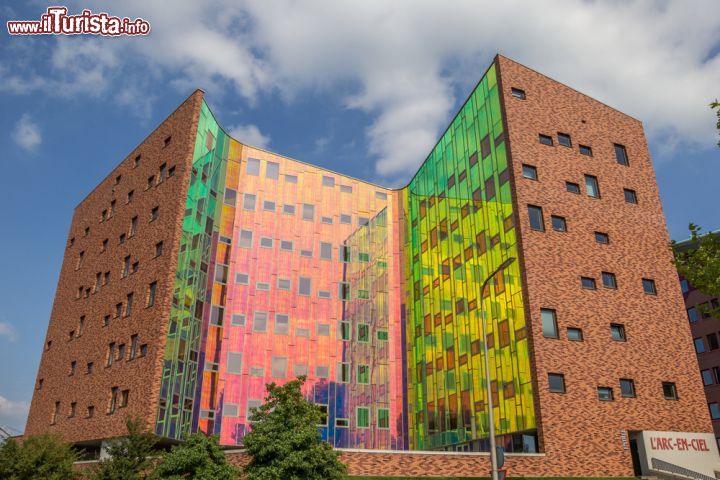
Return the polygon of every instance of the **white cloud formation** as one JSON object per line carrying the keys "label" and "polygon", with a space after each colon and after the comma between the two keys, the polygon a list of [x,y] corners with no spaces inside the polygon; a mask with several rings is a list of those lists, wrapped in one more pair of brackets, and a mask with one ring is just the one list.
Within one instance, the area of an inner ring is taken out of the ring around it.
{"label": "white cloud formation", "polygon": [[262,149],[268,149],[270,142],[270,137],[263,134],[256,125],[249,124],[242,125],[230,126],[228,129],[228,133],[234,138],[243,144]]}
{"label": "white cloud formation", "polygon": [[7,425],[13,429],[8,433],[15,434],[20,433],[18,430],[22,431],[24,429],[30,405],[28,401],[14,401],[0,395],[0,425]]}
{"label": "white cloud formation", "polygon": [[[660,152],[672,152],[676,147],[713,148],[714,122],[708,103],[717,96],[720,77],[720,3],[715,0],[662,1],[648,0],[610,1],[567,0],[482,2],[474,0],[420,1],[414,0],[343,2],[280,0],[269,2],[218,0],[211,2],[176,1],[171,9],[160,3],[130,0],[112,7],[112,14],[146,18],[153,24],[151,37],[122,39],[59,39],[50,59],[51,71],[43,74],[28,68],[23,77],[13,69],[0,69],[0,90],[21,92],[63,90],[67,94],[123,91],[110,87],[142,73],[150,78],[137,88],[147,89],[154,83],[169,83],[185,92],[201,85],[212,99],[235,93],[250,103],[258,102],[263,94],[277,94],[289,101],[308,90],[347,92],[339,86],[355,85],[356,89],[339,100],[347,107],[368,112],[375,119],[367,130],[367,150],[375,162],[376,175],[391,180],[406,176],[423,160],[450,119],[455,102],[467,94],[497,51],[644,121],[648,134]],[[98,0],[78,2],[72,9],[106,7]]]}
{"label": "white cloud formation", "polygon": [[18,340],[18,335],[16,330],[11,324],[4,322],[0,322],[0,337],[6,337],[10,342],[14,342]]}
{"label": "white cloud formation", "polygon": [[40,145],[42,138],[38,124],[31,119],[30,116],[26,113],[18,120],[12,132],[12,138],[15,143],[22,148],[28,151],[33,151]]}

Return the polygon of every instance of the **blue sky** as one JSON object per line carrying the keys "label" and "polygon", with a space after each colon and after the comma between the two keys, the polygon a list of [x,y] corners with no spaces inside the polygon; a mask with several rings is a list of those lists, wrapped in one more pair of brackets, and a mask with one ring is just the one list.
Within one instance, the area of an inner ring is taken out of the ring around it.
{"label": "blue sky", "polygon": [[[114,6],[91,0],[67,4],[72,14],[85,8],[133,18],[142,17],[152,24],[151,36],[138,38],[59,37],[13,37],[0,32],[0,148],[3,233],[0,237],[0,424],[23,429],[74,206],[196,87],[201,87],[218,118],[241,141],[374,182],[395,186],[403,183],[422,160],[497,51],[644,121],[671,238],[684,239],[689,221],[720,229],[717,198],[720,158],[710,101],[720,95],[720,3],[714,0],[678,2],[445,1],[275,2],[173,2],[171,11],[158,2],[131,0]],[[0,3],[1,21],[38,19],[49,4],[30,2],[23,6]]]}

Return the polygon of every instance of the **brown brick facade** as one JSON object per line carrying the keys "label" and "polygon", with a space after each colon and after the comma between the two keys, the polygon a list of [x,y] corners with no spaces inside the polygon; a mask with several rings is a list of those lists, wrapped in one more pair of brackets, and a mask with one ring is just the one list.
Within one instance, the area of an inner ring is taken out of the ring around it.
{"label": "brown brick facade", "polygon": [[[656,182],[641,122],[502,56],[498,59],[506,116],[521,241],[521,259],[526,278],[527,313],[532,322],[532,337],[539,403],[540,442],[547,456],[545,463],[547,470],[561,475],[632,475],[631,451],[622,446],[621,431],[657,430],[707,432],[711,429],[681,297]],[[543,338],[540,308],[555,309],[560,339]],[[527,205],[541,206],[544,212],[545,232],[530,229]],[[566,394],[549,393],[548,373],[561,373],[565,376]],[[590,198],[585,192],[585,174],[597,176],[601,198]],[[619,379],[633,379],[637,397],[625,398],[620,395]],[[624,324],[627,337],[625,343],[611,340],[610,323]],[[680,400],[665,400],[661,382],[675,382]],[[625,145],[630,166],[619,165],[615,157],[613,143]],[[584,342],[572,342],[567,339],[566,327],[582,328]],[[614,401],[599,401],[596,387],[613,387]],[[615,273],[617,289],[603,288],[601,272]],[[567,232],[553,231],[550,215],[565,217]],[[657,295],[643,294],[642,278],[655,280]],[[535,165],[539,180],[523,178],[522,164]],[[580,276],[595,277],[598,290],[581,289]],[[638,205],[625,202],[623,187],[637,191]],[[573,147],[567,148],[558,144],[557,133],[570,134]],[[595,231],[608,233],[611,242],[605,245],[595,242]],[[566,180],[580,185],[580,195],[566,191]],[[553,147],[539,143],[539,133],[553,137]],[[579,154],[578,144],[592,147],[592,157]],[[511,96],[512,87],[525,90],[526,100]]]}
{"label": "brown brick facade", "polygon": [[[68,441],[91,441],[120,435],[125,432],[124,420],[127,415],[140,416],[150,424],[155,419],[165,338],[184,202],[172,200],[185,198],[189,177],[202,92],[196,91],[150,135],[76,207],[71,226],[28,419],[26,434],[49,432],[61,433]],[[108,413],[112,387],[118,387],[118,407],[113,415]],[[146,308],[149,285],[157,281],[157,291],[154,306]],[[137,261],[137,271],[123,278],[124,259],[130,255],[130,271]],[[113,366],[106,366],[110,342],[116,343]],[[132,310],[129,316],[125,316],[129,293],[133,293]],[[123,389],[129,391],[127,407],[120,407]],[[133,334],[138,338],[134,359],[130,360]],[[137,234],[130,236],[132,217],[137,217]],[[122,303],[123,314],[118,319],[115,314],[116,305]],[[51,424],[56,402],[60,402],[55,424]],[[101,275],[100,290],[94,293],[97,273]],[[162,255],[156,257],[156,244],[163,242]],[[152,209],[159,207],[157,219],[151,221]],[[93,418],[88,418],[88,408],[91,404],[94,408]],[[121,343],[125,345],[123,358],[118,357]],[[82,264],[78,267],[79,252],[84,252]],[[88,362],[93,362],[92,373],[87,373]],[[107,284],[102,285],[107,271],[110,275]],[[108,326],[104,326],[105,315],[110,315]],[[132,200],[128,203],[128,191],[133,191]],[[81,333],[80,320],[83,315],[85,320]],[[106,251],[101,251],[105,238],[107,242]],[[142,345],[146,345],[147,353],[142,356]],[[73,360],[76,373],[70,375]],[[76,413],[70,417],[73,401]],[[119,238],[123,233],[126,237],[122,245]],[[101,220],[106,209],[106,220]]]}

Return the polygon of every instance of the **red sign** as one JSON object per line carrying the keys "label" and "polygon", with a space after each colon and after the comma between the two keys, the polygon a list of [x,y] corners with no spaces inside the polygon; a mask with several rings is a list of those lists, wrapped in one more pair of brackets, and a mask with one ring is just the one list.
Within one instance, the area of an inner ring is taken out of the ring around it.
{"label": "red sign", "polygon": [[655,450],[674,451],[684,451],[709,452],[706,439],[695,439],[666,437],[650,437],[651,449]]}

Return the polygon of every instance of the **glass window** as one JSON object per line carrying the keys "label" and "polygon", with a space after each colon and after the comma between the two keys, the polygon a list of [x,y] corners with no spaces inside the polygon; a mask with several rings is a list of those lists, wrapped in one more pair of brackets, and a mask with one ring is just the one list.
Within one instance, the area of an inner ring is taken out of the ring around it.
{"label": "glass window", "polygon": [[217,325],[221,326],[223,322],[224,310],[223,306],[215,305],[211,305],[211,314],[210,323],[213,325]]}
{"label": "glass window", "polygon": [[642,282],[643,288],[645,294],[654,295],[656,295],[656,290],[655,281],[651,279],[642,278]]}
{"label": "glass window", "polygon": [[307,376],[308,374],[308,365],[306,364],[295,364],[293,368],[293,373],[295,377],[303,376]]}
{"label": "glass window", "polygon": [[369,259],[369,254],[364,252],[359,252],[358,255],[358,260],[361,262],[365,263],[369,262],[370,258]]}
{"label": "glass window", "polygon": [[561,232],[565,232],[567,231],[565,218],[563,217],[552,215],[551,217],[551,221],[553,230]]}
{"label": "glass window", "polygon": [[325,260],[331,260],[332,258],[332,244],[330,243],[324,242],[320,242],[320,254],[319,252],[320,259]]}
{"label": "glass window", "polygon": [[387,194],[384,192],[376,191],[375,193],[375,197],[378,199],[383,200],[387,200]]}
{"label": "glass window", "polygon": [[539,142],[542,144],[552,146],[553,144],[553,140],[551,136],[540,134],[539,137]]}
{"label": "glass window", "polygon": [[533,180],[537,180],[538,179],[536,167],[531,165],[523,164],[522,167],[522,173],[523,177],[529,179]]}
{"label": "glass window", "polygon": [[357,328],[357,341],[359,342],[368,343],[370,340],[370,325],[365,323],[358,323]]}
{"label": "glass window", "polygon": [[629,164],[626,148],[622,145],[618,144],[614,144],[614,148],[617,162],[622,165],[628,166]]}
{"label": "glass window", "polygon": [[325,186],[330,187],[334,187],[335,185],[335,178],[333,177],[327,176],[323,176],[322,179],[322,185]]}
{"label": "glass window", "polygon": [[707,369],[701,371],[701,375],[705,386],[711,385],[714,383],[714,379],[712,373],[709,369]]}
{"label": "glass window", "polygon": [[277,286],[278,290],[289,291],[291,288],[291,279],[279,278],[277,280]]}
{"label": "glass window", "polygon": [[273,378],[285,378],[287,375],[287,369],[288,357],[279,357],[273,356],[271,360],[271,374]]}
{"label": "glass window", "polygon": [[351,327],[349,322],[339,322],[338,327],[338,336],[341,340],[348,341],[351,339]]}
{"label": "glass window", "polygon": [[321,223],[326,224],[332,224],[333,222],[333,218],[329,216],[322,216],[321,219]]}
{"label": "glass window", "polygon": [[237,191],[229,188],[226,188],[224,194],[224,203],[230,205],[234,207],[236,205],[237,195]]}
{"label": "glass window", "polygon": [[353,189],[352,190],[352,186],[346,185],[341,185],[340,187],[340,191],[343,193],[352,193]]}
{"label": "glass window", "polygon": [[698,315],[697,310],[695,307],[691,307],[687,309],[687,311],[688,317],[690,322],[697,322],[698,320]]}
{"label": "glass window", "polygon": [[605,288],[616,289],[617,287],[616,279],[615,274],[608,272],[602,272],[602,279],[603,285]]}
{"label": "glass window", "polygon": [[260,171],[260,160],[252,158],[248,158],[247,163],[246,170],[246,174],[249,175],[254,176],[258,176]]}
{"label": "glass window", "polygon": [[631,379],[620,379],[620,386],[621,396],[630,398],[636,396],[635,391],[634,381]]}
{"label": "glass window", "polygon": [[377,427],[380,429],[390,429],[390,410],[386,408],[377,408]]}
{"label": "glass window", "polygon": [[297,183],[298,179],[299,178],[295,175],[285,174],[284,176],[285,182],[290,183]]}
{"label": "glass window", "polygon": [[326,323],[318,323],[316,328],[316,332],[318,336],[329,336],[330,334],[330,325]]}
{"label": "glass window", "polygon": [[228,352],[226,371],[229,374],[235,374],[239,375],[242,374],[242,353],[238,352]]}
{"label": "glass window", "polygon": [[594,278],[588,277],[581,277],[581,284],[582,288],[587,289],[595,290],[596,288],[596,282]]}
{"label": "glass window", "polygon": [[582,329],[579,328],[569,327],[567,329],[567,337],[569,341],[575,341],[579,342],[583,341],[583,338]]}
{"label": "glass window", "polygon": [[636,191],[631,189],[623,189],[624,193],[624,197],[626,202],[629,203],[637,204],[638,202]]}
{"label": "glass window", "polygon": [[626,341],[626,335],[624,325],[620,324],[610,324],[611,336],[612,340],[617,341]]}
{"label": "glass window", "polygon": [[251,231],[245,230],[241,230],[239,236],[239,246],[242,248],[252,248],[252,244],[253,232]]}
{"label": "glass window", "polygon": [[295,206],[293,205],[283,205],[283,214],[290,215],[295,215]]}
{"label": "glass window", "polygon": [[338,379],[337,377],[338,382],[343,383],[349,383],[351,379],[350,370],[350,363],[337,363],[337,373]]}
{"label": "glass window", "polygon": [[357,384],[370,384],[370,366],[368,365],[361,364],[357,366]]}
{"label": "glass window", "polygon": [[528,205],[528,212],[531,229],[539,231],[544,231],[544,223],[542,209],[541,207],[530,205]]}
{"label": "glass window", "polygon": [[248,285],[249,283],[249,274],[245,273],[237,272],[236,275],[235,279],[235,283],[242,285]]}
{"label": "glass window", "polygon": [[348,282],[339,282],[338,284],[339,294],[338,292],[339,297],[337,297],[341,300],[342,300],[346,301],[351,299],[351,294],[350,283]]}
{"label": "glass window", "polygon": [[272,201],[265,200],[263,203],[263,210],[268,211],[274,212],[276,209],[276,203]]}
{"label": "glass window", "polygon": [[351,261],[351,246],[341,245],[339,247],[339,261],[344,262],[346,263]]}
{"label": "glass window", "polygon": [[302,211],[302,219],[311,221],[314,220],[314,213],[315,209],[314,205],[308,204],[303,204]]}
{"label": "glass window", "polygon": [[525,91],[517,88],[512,87],[511,90],[511,95],[516,98],[517,98],[525,101],[526,97]]}
{"label": "glass window", "polygon": [[377,339],[380,341],[388,341],[389,337],[389,335],[388,331],[383,329],[379,329],[378,331],[377,329]]}
{"label": "glass window", "polygon": [[256,195],[252,194],[247,194],[247,193],[243,195],[243,209],[246,210],[250,211],[254,211],[256,206]]}
{"label": "glass window", "polygon": [[267,323],[268,313],[263,311],[255,311],[253,318],[253,325],[252,327],[254,332],[267,332]]}
{"label": "glass window", "polygon": [[324,365],[317,365],[315,369],[315,376],[319,378],[328,378],[329,376],[329,367]]}
{"label": "glass window", "polygon": [[356,412],[356,422],[358,428],[370,428],[369,407],[357,407]]}
{"label": "glass window", "polygon": [[341,214],[340,217],[340,223],[343,224],[352,224],[351,215],[345,214]]}
{"label": "glass window", "polygon": [[613,389],[609,387],[597,387],[597,389],[598,399],[602,401],[612,401],[614,400]]}
{"label": "glass window", "polygon": [[594,232],[596,242],[602,244],[609,244],[609,236],[607,233],[599,232]]}
{"label": "glass window", "polygon": [[558,338],[558,330],[555,310],[549,309],[541,309],[541,316],[542,328],[543,336],[547,338]]}
{"label": "glass window", "polygon": [[564,374],[550,373],[548,375],[549,391],[555,393],[565,393],[566,389],[565,388]]}
{"label": "glass window", "polygon": [[273,162],[269,162],[269,160],[266,164],[266,178],[276,180],[279,178],[279,163]]}
{"label": "glass window", "polygon": [[301,327],[297,327],[295,330],[295,335],[298,337],[304,337],[309,338],[310,334],[310,330],[307,328]]}
{"label": "glass window", "polygon": [[710,412],[711,418],[713,420],[715,420],[720,419],[720,408],[717,403],[713,402],[708,404]]}
{"label": "glass window", "polygon": [[579,194],[580,192],[580,188],[578,184],[577,183],[569,182],[566,181],[566,190],[571,193]]}
{"label": "glass window", "polygon": [[702,338],[699,337],[694,339],[694,343],[696,351],[696,353],[703,353],[707,350],[705,350],[705,346]]}
{"label": "glass window", "polygon": [[689,283],[686,279],[682,279],[680,282],[681,288],[682,293],[688,293],[690,289]]}
{"label": "glass window", "polygon": [[595,176],[585,175],[585,180],[586,192],[588,196],[596,198],[600,197],[599,187],[597,179]]}
{"label": "glass window", "polygon": [[293,249],[293,242],[288,240],[281,240],[280,245],[281,250],[288,251],[292,251]]}
{"label": "glass window", "polygon": [[706,337],[708,342],[708,346],[710,351],[719,349],[718,348],[718,339],[717,334],[713,332],[713,333],[708,334]]}
{"label": "glass window", "polygon": [[270,289],[270,287],[269,283],[265,282],[256,282],[256,289],[260,291],[269,291]]}
{"label": "glass window", "polygon": [[572,146],[570,134],[562,133],[558,132],[557,136],[558,140],[558,143],[563,146],[570,147]]}
{"label": "glass window", "polygon": [[223,417],[234,418],[238,417],[239,408],[239,404],[235,404],[225,403],[223,406]]}
{"label": "glass window", "polygon": [[325,299],[330,299],[331,297],[331,292],[327,290],[318,290],[318,298]]}
{"label": "glass window", "polygon": [[675,382],[663,382],[662,387],[664,398],[667,400],[678,400],[678,396]]}
{"label": "glass window", "polygon": [[299,277],[298,286],[298,295],[303,296],[311,296],[311,283],[312,281],[310,277]]}
{"label": "glass window", "polygon": [[260,240],[260,247],[263,248],[272,248],[274,243],[272,238],[266,237],[261,237]]}
{"label": "glass window", "polygon": [[236,314],[232,314],[231,321],[231,325],[234,326],[245,326],[246,320],[246,316],[245,314],[241,314],[235,313]]}
{"label": "glass window", "polygon": [[276,313],[275,316],[274,333],[281,334],[285,335],[289,333],[289,315]]}
{"label": "glass window", "polygon": [[592,156],[592,151],[591,147],[583,145],[579,145],[579,148],[580,154],[588,156]]}

